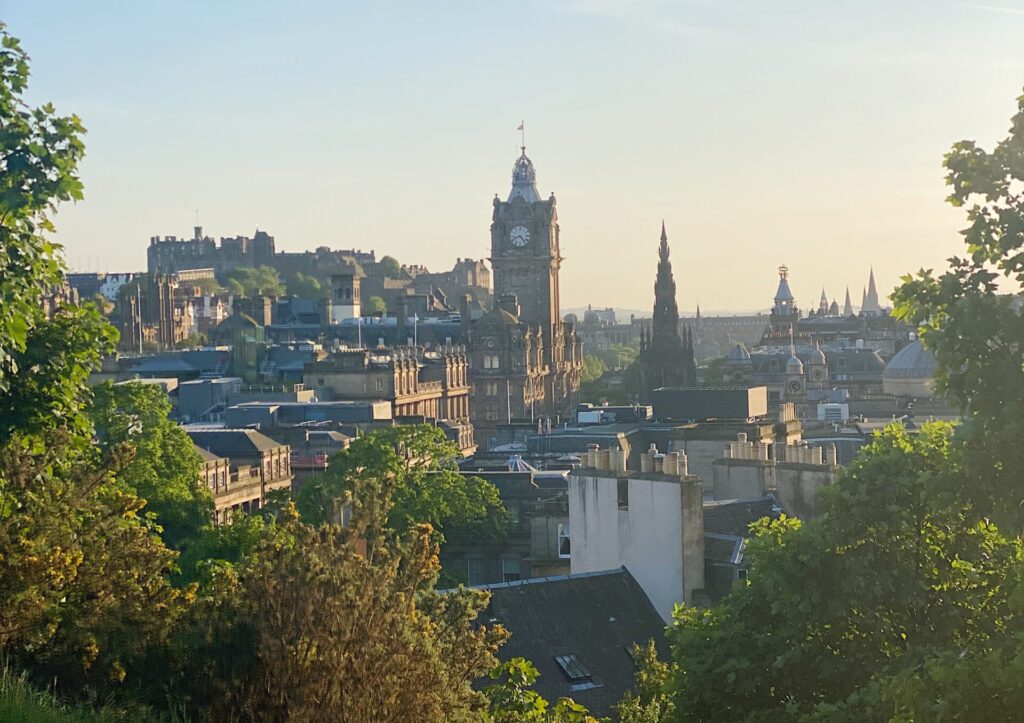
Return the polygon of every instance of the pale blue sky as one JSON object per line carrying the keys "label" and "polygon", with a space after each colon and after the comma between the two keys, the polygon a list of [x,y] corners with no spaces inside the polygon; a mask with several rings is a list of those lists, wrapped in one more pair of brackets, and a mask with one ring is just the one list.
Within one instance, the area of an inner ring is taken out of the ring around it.
{"label": "pale blue sky", "polygon": [[492,195],[507,193],[521,117],[542,193],[556,192],[563,231],[563,305],[604,304],[646,309],[651,303],[660,219],[668,225],[682,310],[766,308],[775,289],[775,266],[788,264],[799,304],[816,304],[822,285],[840,301],[848,283],[857,301],[872,262],[882,291],[893,288],[901,274],[960,251],[961,212],[945,206],[941,158],[952,142],[968,136],[988,145],[1004,135],[1024,82],[1024,2],[761,0],[564,0],[499,2],[123,2],[34,0],[6,6],[0,14],[33,57],[32,101],[53,100],[63,112],[77,112],[87,125],[86,200],[58,214],[59,237],[76,269],[127,270],[142,268],[150,235],[190,235],[196,208],[207,233],[218,236],[269,230],[282,250],[322,246],[371,248],[440,270],[457,258],[487,256]]}

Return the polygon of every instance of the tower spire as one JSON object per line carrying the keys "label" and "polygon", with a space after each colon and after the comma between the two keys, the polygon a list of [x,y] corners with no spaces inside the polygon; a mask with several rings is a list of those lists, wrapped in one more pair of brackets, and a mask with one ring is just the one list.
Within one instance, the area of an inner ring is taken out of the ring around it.
{"label": "tower spire", "polygon": [[851,300],[849,288],[847,285],[846,290],[845,302],[844,304],[843,315],[848,317],[853,315],[854,313]]}

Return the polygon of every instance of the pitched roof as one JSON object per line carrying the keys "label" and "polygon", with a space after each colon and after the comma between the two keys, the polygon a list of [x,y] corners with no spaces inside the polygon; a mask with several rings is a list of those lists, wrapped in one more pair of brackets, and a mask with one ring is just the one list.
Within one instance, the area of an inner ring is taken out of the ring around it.
{"label": "pitched roof", "polygon": [[770,494],[762,497],[732,500],[705,502],[703,506],[705,535],[713,534],[737,537],[747,537],[750,524],[764,517],[775,519],[781,515],[782,509],[774,495]]}
{"label": "pitched roof", "polygon": [[219,430],[207,430],[187,431],[195,445],[218,456],[232,458],[257,457],[262,452],[272,450],[284,446],[256,430],[246,429],[221,429]]}
{"label": "pitched roof", "polygon": [[[528,580],[489,586],[492,599],[480,622],[499,623],[511,632],[511,639],[497,652],[502,661],[521,656],[531,661],[540,674],[535,686],[538,692],[550,701],[569,696],[587,707],[594,716],[610,715],[611,709],[634,684],[635,669],[631,654],[633,643],[644,644],[652,638],[663,656],[668,652],[664,637],[664,623],[639,585],[625,567],[611,571]],[[569,674],[578,664],[590,675],[571,679]],[[567,670],[556,660],[556,656],[574,656]]]}

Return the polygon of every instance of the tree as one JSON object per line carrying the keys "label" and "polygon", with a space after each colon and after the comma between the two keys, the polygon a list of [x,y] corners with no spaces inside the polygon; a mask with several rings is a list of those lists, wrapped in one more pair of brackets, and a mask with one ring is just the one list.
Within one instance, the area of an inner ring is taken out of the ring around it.
{"label": "tree", "polygon": [[175,621],[187,602],[188,592],[174,589],[166,579],[175,558],[137,513],[144,503],[115,483],[117,471],[131,461],[132,450],[122,447],[113,450],[102,462],[81,453],[79,442],[61,430],[33,438],[13,437],[0,450],[0,590],[0,650],[12,662],[29,671],[34,679],[49,686],[56,682],[62,694],[80,698],[103,695],[125,684],[137,689],[145,682],[154,650],[167,641]]}
{"label": "tree", "polygon": [[894,680],[937,652],[985,648],[1021,626],[1019,587],[1004,585],[1016,575],[1024,552],[1020,540],[1004,538],[990,523],[977,519],[969,508],[949,504],[933,492],[946,484],[945,476],[962,474],[961,461],[948,425],[930,424],[913,436],[895,424],[862,452],[833,488],[824,491],[825,513],[821,520],[804,524],[786,518],[757,524],[747,554],[750,565],[747,584],[740,586],[720,606],[707,610],[679,608],[670,634],[675,662],[675,706],[684,720],[887,720],[895,713]]}
{"label": "tree", "polygon": [[130,445],[135,451],[134,458],[119,471],[118,478],[121,484],[146,502],[145,510],[161,528],[164,541],[170,547],[180,549],[199,534],[200,529],[210,523],[213,513],[212,493],[200,479],[201,459],[189,437],[181,427],[167,418],[172,408],[166,394],[157,386],[139,383],[116,385],[105,383],[94,388],[94,397],[90,410],[100,450],[109,451],[121,445]]}
{"label": "tree", "polygon": [[225,282],[226,287],[232,294],[246,298],[253,298],[257,296],[282,296],[285,292],[285,288],[281,282],[276,270],[268,266],[259,266],[257,267],[237,267],[228,273]]}
{"label": "tree", "polygon": [[373,295],[363,302],[361,312],[365,316],[371,316],[386,313],[387,309],[386,304],[380,296]]}
{"label": "tree", "polygon": [[708,361],[705,367],[704,374],[704,386],[709,387],[720,387],[726,385],[725,375],[726,357],[717,357]]}
{"label": "tree", "polygon": [[930,269],[905,278],[893,296],[896,315],[917,325],[923,342],[937,356],[939,387],[960,402],[964,413],[965,462],[972,471],[972,482],[957,491],[979,509],[1019,535],[1024,529],[1024,446],[1018,442],[1024,430],[1016,410],[1024,406],[1024,322],[1018,297],[1024,289],[1024,198],[1019,189],[1024,176],[1024,95],[1018,99],[1018,111],[1011,121],[1010,135],[988,153],[971,141],[961,141],[945,156],[946,180],[952,190],[948,200],[955,208],[969,205],[964,236],[968,256],[949,258],[949,267],[936,277]]}
{"label": "tree", "polygon": [[530,688],[539,676],[538,671],[529,661],[522,658],[514,658],[493,669],[489,674],[490,679],[500,681],[483,689],[489,703],[487,720],[496,723],[598,723],[598,719],[590,716],[585,707],[566,697],[560,698],[553,706],[538,693]]}
{"label": "tree", "polygon": [[224,291],[223,286],[218,282],[216,278],[200,278],[194,282],[195,287],[199,290],[202,295],[206,296],[210,296],[218,294]]}
{"label": "tree", "polygon": [[582,373],[581,378],[581,383],[590,383],[598,381],[607,369],[605,364],[600,358],[588,354],[584,356]]}
{"label": "tree", "polygon": [[82,198],[77,166],[83,152],[79,119],[58,116],[50,104],[31,109],[20,99],[28,80],[28,57],[0,23],[0,309],[0,525],[0,655],[49,687],[55,682],[61,693],[81,697],[105,695],[114,687],[141,685],[153,650],[165,640],[188,595],[170,587],[167,578],[175,557],[137,514],[143,503],[116,482],[116,474],[132,460],[133,449],[119,444],[102,452],[91,445],[92,429],[87,412],[90,394],[86,381],[104,354],[112,352],[117,335],[92,307],[60,309],[50,321],[43,317],[39,298],[59,280],[62,266],[57,247],[45,237],[55,229],[49,217],[59,202]]}
{"label": "tree", "polygon": [[385,278],[395,279],[401,277],[401,265],[393,256],[385,255],[379,262],[379,266]]}
{"label": "tree", "polygon": [[0,309],[0,392],[8,391],[11,374],[17,371],[14,354],[25,351],[32,328],[42,319],[38,298],[61,280],[61,265],[58,246],[45,236],[55,230],[50,216],[59,202],[82,199],[82,185],[78,175],[78,165],[85,151],[81,137],[85,132],[77,116],[59,116],[50,103],[32,109],[22,100],[29,78],[28,58],[17,39],[9,35],[4,24],[0,22],[0,168]]}
{"label": "tree", "polygon": [[389,510],[386,520],[390,529],[404,534],[418,524],[428,523],[439,539],[452,541],[500,539],[509,529],[509,520],[496,486],[477,477],[463,476],[454,461],[459,457],[457,446],[446,438],[442,430],[428,425],[400,425],[370,433],[353,441],[349,447],[331,458],[326,475],[303,486],[297,496],[296,503],[304,521],[315,526],[330,521],[337,502],[349,492],[355,509],[377,506],[386,499]]}
{"label": "tree", "polygon": [[299,272],[287,282],[287,291],[288,295],[301,298],[314,299],[324,299],[329,297],[329,290],[323,286],[317,278]]}
{"label": "tree", "polygon": [[[355,508],[350,526],[343,529],[328,525],[318,528],[301,523],[293,515],[260,541],[253,554],[221,578],[215,593],[201,599],[195,618],[201,649],[190,655],[190,680],[203,682],[195,688],[214,692],[198,709],[211,719],[310,720],[365,721],[474,720],[486,701],[470,683],[495,665],[494,652],[507,635],[502,629],[474,625],[488,598],[483,591],[435,592],[432,587],[438,573],[437,548],[429,525],[418,525],[399,535],[386,526],[390,504],[386,497]],[[368,499],[359,481],[353,495]],[[221,654],[228,643],[231,656]]]}

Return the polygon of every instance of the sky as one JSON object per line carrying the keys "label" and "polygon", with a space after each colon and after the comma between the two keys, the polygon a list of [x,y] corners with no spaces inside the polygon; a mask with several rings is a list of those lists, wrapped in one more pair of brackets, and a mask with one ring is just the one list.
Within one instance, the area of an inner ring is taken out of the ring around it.
{"label": "sky", "polygon": [[857,304],[871,265],[884,295],[910,270],[938,267],[962,248],[963,211],[946,205],[942,154],[965,137],[988,147],[1005,136],[1024,82],[1024,1],[879,0],[524,0],[509,2],[146,1],[132,2],[31,0],[4,5],[0,17],[33,58],[29,102],[53,101],[61,112],[79,114],[88,129],[84,202],[60,208],[57,236],[75,270],[124,271],[144,269],[147,241],[154,235],[190,236],[196,219],[214,237],[269,231],[280,250],[360,247],[442,271],[460,257],[487,257],[492,195],[507,196],[522,120],[541,195],[557,195],[563,257],[561,280],[563,306],[651,307],[661,221],[667,224],[681,313],[767,309],[781,264],[787,265],[798,305],[815,308],[822,289],[841,303],[848,285]]}

